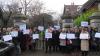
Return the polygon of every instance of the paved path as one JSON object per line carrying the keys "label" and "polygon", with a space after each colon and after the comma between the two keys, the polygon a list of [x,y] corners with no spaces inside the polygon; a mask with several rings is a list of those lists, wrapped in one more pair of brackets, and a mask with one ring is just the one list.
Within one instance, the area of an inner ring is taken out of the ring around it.
{"label": "paved path", "polygon": [[[34,52],[30,51],[25,51],[27,52],[24,52],[20,55],[23,56],[81,56],[81,52],[74,52],[69,54],[65,53],[57,52],[46,53],[43,51],[38,51]],[[89,52],[88,56],[100,56],[100,52],[95,53],[97,52]]]}

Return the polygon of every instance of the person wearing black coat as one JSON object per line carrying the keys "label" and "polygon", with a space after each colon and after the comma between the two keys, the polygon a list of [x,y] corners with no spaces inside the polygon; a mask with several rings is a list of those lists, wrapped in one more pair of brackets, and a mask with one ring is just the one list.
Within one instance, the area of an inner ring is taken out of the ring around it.
{"label": "person wearing black coat", "polygon": [[57,51],[57,50],[59,47],[60,39],[59,38],[60,32],[58,30],[54,30],[52,33],[52,37],[53,41],[52,46],[53,44],[53,51]]}
{"label": "person wearing black coat", "polygon": [[23,31],[18,31],[18,35],[20,44],[21,50],[24,51],[25,50],[24,43],[23,38],[24,40]]}

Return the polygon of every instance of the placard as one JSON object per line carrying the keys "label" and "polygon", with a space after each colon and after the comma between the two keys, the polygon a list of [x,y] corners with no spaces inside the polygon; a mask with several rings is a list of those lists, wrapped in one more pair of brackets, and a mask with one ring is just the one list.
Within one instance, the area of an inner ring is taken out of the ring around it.
{"label": "placard", "polygon": [[59,30],[60,28],[60,26],[58,25],[53,26],[57,29],[55,30]]}
{"label": "placard", "polygon": [[89,39],[89,34],[83,33],[80,34],[80,39]]}
{"label": "placard", "polygon": [[88,22],[84,21],[82,21],[81,24],[81,26],[86,27],[88,26]]}
{"label": "placard", "polygon": [[26,24],[23,24],[19,26],[20,30],[24,30],[22,31],[26,30]]}
{"label": "placard", "polygon": [[23,31],[23,34],[30,34],[30,30],[28,29],[27,29]]}
{"label": "placard", "polygon": [[11,34],[12,37],[17,37],[18,35],[18,31],[12,31]]}
{"label": "placard", "polygon": [[39,34],[34,34],[32,35],[33,39],[39,39]]}
{"label": "placard", "polygon": [[100,33],[97,32],[95,35],[95,38],[100,38]]}
{"label": "placard", "polygon": [[45,38],[52,38],[52,33],[47,33],[46,31],[45,36]]}
{"label": "placard", "polygon": [[71,33],[67,33],[67,38],[70,39],[76,39],[75,34]]}
{"label": "placard", "polygon": [[3,37],[4,41],[8,41],[12,40],[12,36],[10,35],[4,35]]}
{"label": "placard", "polygon": [[38,26],[38,30],[43,31],[44,29],[44,27],[42,26]]}
{"label": "placard", "polygon": [[60,33],[60,34],[59,38],[62,39],[66,39],[67,35],[66,33]]}

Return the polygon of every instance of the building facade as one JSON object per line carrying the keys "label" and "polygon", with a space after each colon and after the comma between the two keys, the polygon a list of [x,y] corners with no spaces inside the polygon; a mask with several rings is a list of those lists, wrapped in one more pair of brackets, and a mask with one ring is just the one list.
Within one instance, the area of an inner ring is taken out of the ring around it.
{"label": "building facade", "polygon": [[100,0],[88,0],[83,6],[80,11],[80,13],[83,13],[87,11],[94,10],[94,12],[90,15],[89,19],[90,17],[90,23],[89,21],[90,25],[90,26],[100,28],[100,18],[99,20],[100,16],[100,13],[98,13],[100,10]]}
{"label": "building facade", "polygon": [[73,20],[78,14],[81,7],[81,5],[74,5],[74,3],[70,4],[72,5],[64,5],[64,8],[62,20],[63,25],[62,23],[63,27],[64,27],[68,25],[68,26],[73,27]]}

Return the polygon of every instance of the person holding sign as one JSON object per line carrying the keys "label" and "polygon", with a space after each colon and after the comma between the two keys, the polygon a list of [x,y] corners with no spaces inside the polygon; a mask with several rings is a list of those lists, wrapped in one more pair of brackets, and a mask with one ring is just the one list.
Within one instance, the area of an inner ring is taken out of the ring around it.
{"label": "person holding sign", "polygon": [[74,46],[75,51],[78,51],[80,48],[80,38],[79,40],[80,33],[79,28],[76,28],[75,31],[75,36],[76,38],[74,42],[72,43],[76,44]]}
{"label": "person holding sign", "polygon": [[48,29],[45,33],[45,48],[46,46],[45,50],[46,48],[45,52],[48,53],[46,52],[51,51],[52,45],[52,30],[53,32],[52,28],[48,28]]}
{"label": "person holding sign", "polygon": [[53,45],[53,51],[57,51],[57,50],[59,46],[59,38],[60,32],[59,31],[55,29],[52,33]]}
{"label": "person holding sign", "polygon": [[60,51],[62,52],[65,52],[66,50],[66,37],[67,39],[66,29],[63,28],[61,33],[60,34],[59,39],[60,37],[60,45],[59,43],[60,47]]}
{"label": "person holding sign", "polygon": [[82,56],[87,56],[89,49],[89,40],[90,38],[87,28],[83,28],[80,35],[81,42],[81,46]]}
{"label": "person holding sign", "polygon": [[20,55],[21,53],[20,42],[20,38],[18,36],[18,30],[19,32],[18,28],[14,27],[10,33],[12,37],[12,41],[15,47],[16,52],[17,54],[15,55]]}
{"label": "person holding sign", "polygon": [[16,45],[20,44],[19,43],[18,33],[18,29],[14,27],[10,33],[12,37],[12,42]]}
{"label": "person holding sign", "polygon": [[34,28],[32,32],[33,35],[32,38],[33,36],[32,45],[34,52],[37,48],[35,47],[38,47],[39,36],[39,32],[38,28]]}

